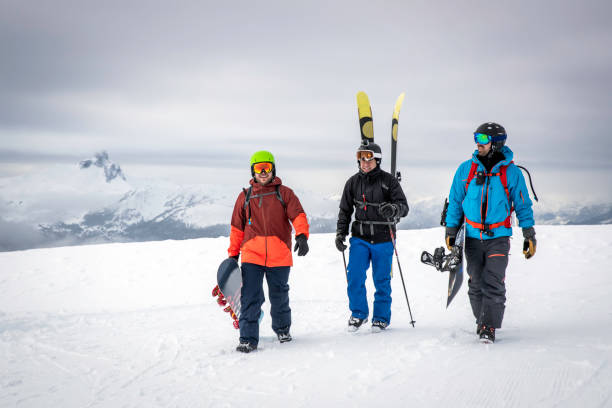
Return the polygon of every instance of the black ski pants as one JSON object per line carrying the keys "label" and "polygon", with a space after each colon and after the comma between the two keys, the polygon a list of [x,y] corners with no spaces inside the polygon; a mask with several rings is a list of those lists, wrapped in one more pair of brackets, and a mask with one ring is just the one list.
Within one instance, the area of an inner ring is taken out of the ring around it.
{"label": "black ski pants", "polygon": [[291,310],[289,306],[289,287],[288,283],[290,267],[267,267],[250,263],[242,263],[242,275],[243,283],[241,291],[241,309],[239,321],[240,335],[240,340],[256,345],[259,341],[259,319],[261,312],[261,307],[265,300],[263,285],[263,278],[266,277],[271,308],[270,312],[273,332],[288,332],[291,324]]}
{"label": "black ski pants", "polygon": [[508,256],[510,247],[509,236],[486,240],[482,240],[471,238],[465,238],[465,252],[467,260],[467,272],[469,276],[468,285],[468,293],[473,313],[478,325],[485,325],[496,328],[501,328],[505,307],[506,296],[505,279],[505,274],[508,263]]}

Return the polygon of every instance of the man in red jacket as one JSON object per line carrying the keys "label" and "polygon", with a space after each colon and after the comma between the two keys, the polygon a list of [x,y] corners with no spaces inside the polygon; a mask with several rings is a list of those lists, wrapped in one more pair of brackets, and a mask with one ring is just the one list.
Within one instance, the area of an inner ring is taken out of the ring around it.
{"label": "man in red jacket", "polygon": [[247,353],[257,349],[259,338],[259,318],[264,300],[263,277],[267,279],[271,308],[272,328],[281,343],[293,340],[289,332],[291,323],[291,310],[289,306],[289,288],[288,281],[290,269],[292,265],[291,242],[291,223],[295,229],[296,241],[294,249],[301,256],[307,255],[308,249],[309,225],[304,211],[298,198],[291,189],[283,185],[281,179],[277,177],[274,158],[270,152],[259,151],[254,153],[250,160],[252,179],[250,188],[240,193],[235,204],[231,221],[230,244],[227,255],[236,259],[242,254],[242,275],[241,306],[239,323],[240,329],[240,342],[236,350]]}

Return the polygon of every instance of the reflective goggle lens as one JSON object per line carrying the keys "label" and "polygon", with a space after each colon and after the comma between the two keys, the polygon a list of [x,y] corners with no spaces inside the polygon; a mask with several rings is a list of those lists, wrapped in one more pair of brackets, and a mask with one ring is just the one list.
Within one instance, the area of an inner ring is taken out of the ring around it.
{"label": "reflective goggle lens", "polygon": [[479,133],[474,133],[474,139],[476,143],[481,144],[488,144],[490,141],[491,143],[491,136],[485,134]]}
{"label": "reflective goggle lens", "polygon": [[357,154],[357,159],[359,160],[366,161],[370,161],[374,159],[374,152],[372,151],[358,151]]}
{"label": "reflective goggle lens", "polygon": [[272,163],[268,162],[263,162],[259,163],[255,163],[253,166],[254,173],[261,174],[262,172],[269,173],[272,171],[273,167]]}

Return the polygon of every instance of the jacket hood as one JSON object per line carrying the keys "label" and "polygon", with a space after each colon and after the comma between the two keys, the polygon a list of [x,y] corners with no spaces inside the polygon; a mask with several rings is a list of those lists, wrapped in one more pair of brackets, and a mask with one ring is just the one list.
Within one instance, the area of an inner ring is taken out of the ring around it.
{"label": "jacket hood", "polygon": [[[513,153],[511,149],[507,146],[503,146],[500,152],[504,155],[504,159],[499,162],[493,167],[492,171],[497,168],[501,166],[508,165],[512,162],[513,158]],[[477,149],[473,152],[472,161],[476,163],[480,166],[482,166],[482,164],[478,158],[478,151]]]}

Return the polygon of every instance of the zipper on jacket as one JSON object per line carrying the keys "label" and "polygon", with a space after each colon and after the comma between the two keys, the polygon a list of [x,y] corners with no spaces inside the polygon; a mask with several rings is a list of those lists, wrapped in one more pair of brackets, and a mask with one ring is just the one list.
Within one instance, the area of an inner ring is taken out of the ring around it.
{"label": "zipper on jacket", "polygon": [[[486,221],[488,210],[488,196],[490,184],[490,176],[487,176],[485,184],[485,197],[483,205],[484,207],[484,211],[483,226],[487,226]],[[487,230],[487,236],[490,231],[489,230],[491,229]]]}
{"label": "zipper on jacket", "polygon": [[264,204],[264,200],[263,202],[264,197],[263,196],[261,197],[262,201],[261,210],[264,228],[264,233],[265,251],[265,255],[264,266],[268,267],[267,266],[267,258],[268,254],[267,239],[268,235],[267,228],[267,223],[265,213]]}

